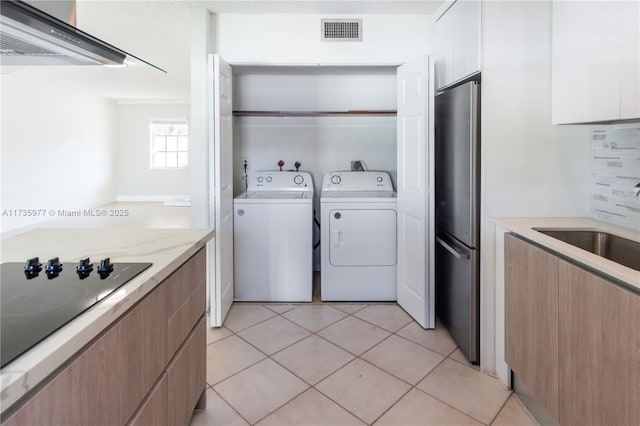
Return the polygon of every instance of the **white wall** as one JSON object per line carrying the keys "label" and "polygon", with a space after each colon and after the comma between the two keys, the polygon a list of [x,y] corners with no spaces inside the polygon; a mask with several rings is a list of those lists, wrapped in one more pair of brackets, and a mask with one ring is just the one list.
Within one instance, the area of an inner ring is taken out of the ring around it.
{"label": "white wall", "polygon": [[504,317],[501,245],[502,233],[496,233],[491,217],[512,216],[587,216],[589,209],[589,194],[591,182],[590,126],[551,126],[551,3],[543,1],[483,2],[482,121],[482,209],[481,226],[482,348],[483,370],[496,371],[506,383],[507,372],[504,360]]}
{"label": "white wall", "polygon": [[0,76],[1,92],[1,142],[2,210],[21,209],[46,209],[46,216],[32,217],[2,217],[2,233],[52,218],[49,210],[88,208],[115,201],[116,187],[113,173],[114,163],[114,143],[115,103],[103,98],[81,94],[49,85],[31,83],[18,71]]}
{"label": "white wall", "polygon": [[[330,171],[350,169],[350,160],[362,160],[370,170],[382,170],[390,172],[395,183],[396,168],[396,116],[362,116],[289,117],[236,117],[234,129],[234,156],[235,194],[242,192],[244,185],[240,180],[243,160],[249,160],[249,171],[276,169],[278,160],[284,160],[288,169],[297,161],[302,162],[302,169],[313,174],[316,189],[319,193],[323,173]],[[234,77],[234,109],[244,111],[321,111],[376,110],[396,110],[396,67],[262,67],[250,73],[239,67],[238,73]]]}
{"label": "white wall", "polygon": [[351,16],[363,19],[363,42],[320,42],[320,19],[325,18],[345,18],[349,15],[255,14],[224,14],[210,15],[207,10],[193,8],[191,12],[191,136],[191,157],[195,160],[191,164],[192,225],[196,227],[209,226],[209,170],[207,165],[209,136],[206,121],[208,116],[206,98],[209,88],[206,77],[206,52],[218,53],[230,64],[301,64],[305,65],[324,64],[401,64],[430,52],[432,45],[432,21],[430,15],[365,15]]}
{"label": "white wall", "polygon": [[149,153],[150,147],[149,124],[151,119],[188,119],[190,112],[190,104],[153,104],[119,103],[117,107],[117,156],[116,167],[118,199],[122,201],[144,201],[188,199],[190,191],[190,179],[189,168],[170,170],[151,170],[149,163]]}
{"label": "white wall", "polygon": [[[431,17],[427,15],[330,15],[272,14],[219,14],[217,18],[217,50],[229,63],[271,63],[312,64],[317,63],[332,64],[375,63],[379,64],[388,63],[401,64],[431,51],[432,31]],[[322,18],[362,18],[363,42],[321,42],[321,22]]]}

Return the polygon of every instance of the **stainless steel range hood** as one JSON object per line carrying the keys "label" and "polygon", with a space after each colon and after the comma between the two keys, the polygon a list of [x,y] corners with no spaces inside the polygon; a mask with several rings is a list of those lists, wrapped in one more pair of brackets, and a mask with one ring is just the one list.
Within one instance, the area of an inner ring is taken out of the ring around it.
{"label": "stainless steel range hood", "polygon": [[[123,65],[128,57],[133,58],[161,71],[167,72],[158,67],[80,30],[75,27],[75,1],[63,1],[29,2],[9,0],[1,0],[0,5],[0,65]],[[40,9],[47,6],[47,12]]]}

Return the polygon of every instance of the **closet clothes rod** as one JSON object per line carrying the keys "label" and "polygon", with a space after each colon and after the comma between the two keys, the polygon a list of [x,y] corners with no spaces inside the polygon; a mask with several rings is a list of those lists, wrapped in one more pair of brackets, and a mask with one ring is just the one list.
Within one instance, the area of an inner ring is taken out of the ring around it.
{"label": "closet clothes rod", "polygon": [[389,116],[393,116],[397,115],[397,110],[358,110],[336,111],[257,111],[235,110],[233,112],[233,116],[256,116],[279,117],[309,117],[351,115],[366,115]]}

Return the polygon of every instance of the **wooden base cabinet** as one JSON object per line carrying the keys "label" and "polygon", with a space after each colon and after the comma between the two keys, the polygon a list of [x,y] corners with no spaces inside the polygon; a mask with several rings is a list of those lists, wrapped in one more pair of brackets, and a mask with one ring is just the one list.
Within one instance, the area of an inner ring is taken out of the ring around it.
{"label": "wooden base cabinet", "polygon": [[559,397],[562,402],[559,420],[564,425],[640,425],[640,295],[635,294],[575,265],[560,260],[559,269],[559,299],[562,307],[559,312]]}
{"label": "wooden base cabinet", "polygon": [[598,426],[603,425],[640,425],[640,294],[633,292],[514,236],[507,234],[505,238],[505,350],[507,364],[552,416],[562,425]]}
{"label": "wooden base cabinet", "polygon": [[549,253],[508,234],[505,237],[505,278],[506,282],[505,293],[505,345],[505,357],[508,365],[527,386],[552,417],[558,418],[558,299],[557,295],[558,271],[558,259]]}
{"label": "wooden base cabinet", "polygon": [[103,425],[108,426],[129,424],[142,425],[186,425],[205,390],[205,295],[206,265],[205,249],[202,249],[159,285],[32,393],[3,415],[2,425],[61,425],[70,426]]}

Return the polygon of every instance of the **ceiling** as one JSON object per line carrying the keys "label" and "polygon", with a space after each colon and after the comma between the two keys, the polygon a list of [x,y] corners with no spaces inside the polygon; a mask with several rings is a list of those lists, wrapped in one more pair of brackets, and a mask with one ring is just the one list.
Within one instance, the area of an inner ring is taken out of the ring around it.
{"label": "ceiling", "polygon": [[190,95],[190,27],[189,10],[193,8],[206,8],[215,13],[286,13],[321,14],[432,14],[448,0],[282,0],[278,1],[262,0],[245,1],[241,0],[77,0],[77,26],[84,31],[164,69],[168,72],[163,73],[136,61],[124,68],[61,66],[37,67],[0,67],[0,72],[14,78],[44,85],[51,84],[87,94],[92,94],[123,101],[187,102]]}
{"label": "ceiling", "polygon": [[263,0],[246,1],[242,0],[229,0],[223,1],[204,0],[200,1],[184,1],[188,3],[201,5],[216,13],[287,13],[320,14],[328,13],[337,14],[432,14],[446,1],[442,0],[309,0],[283,0],[279,1]]}

